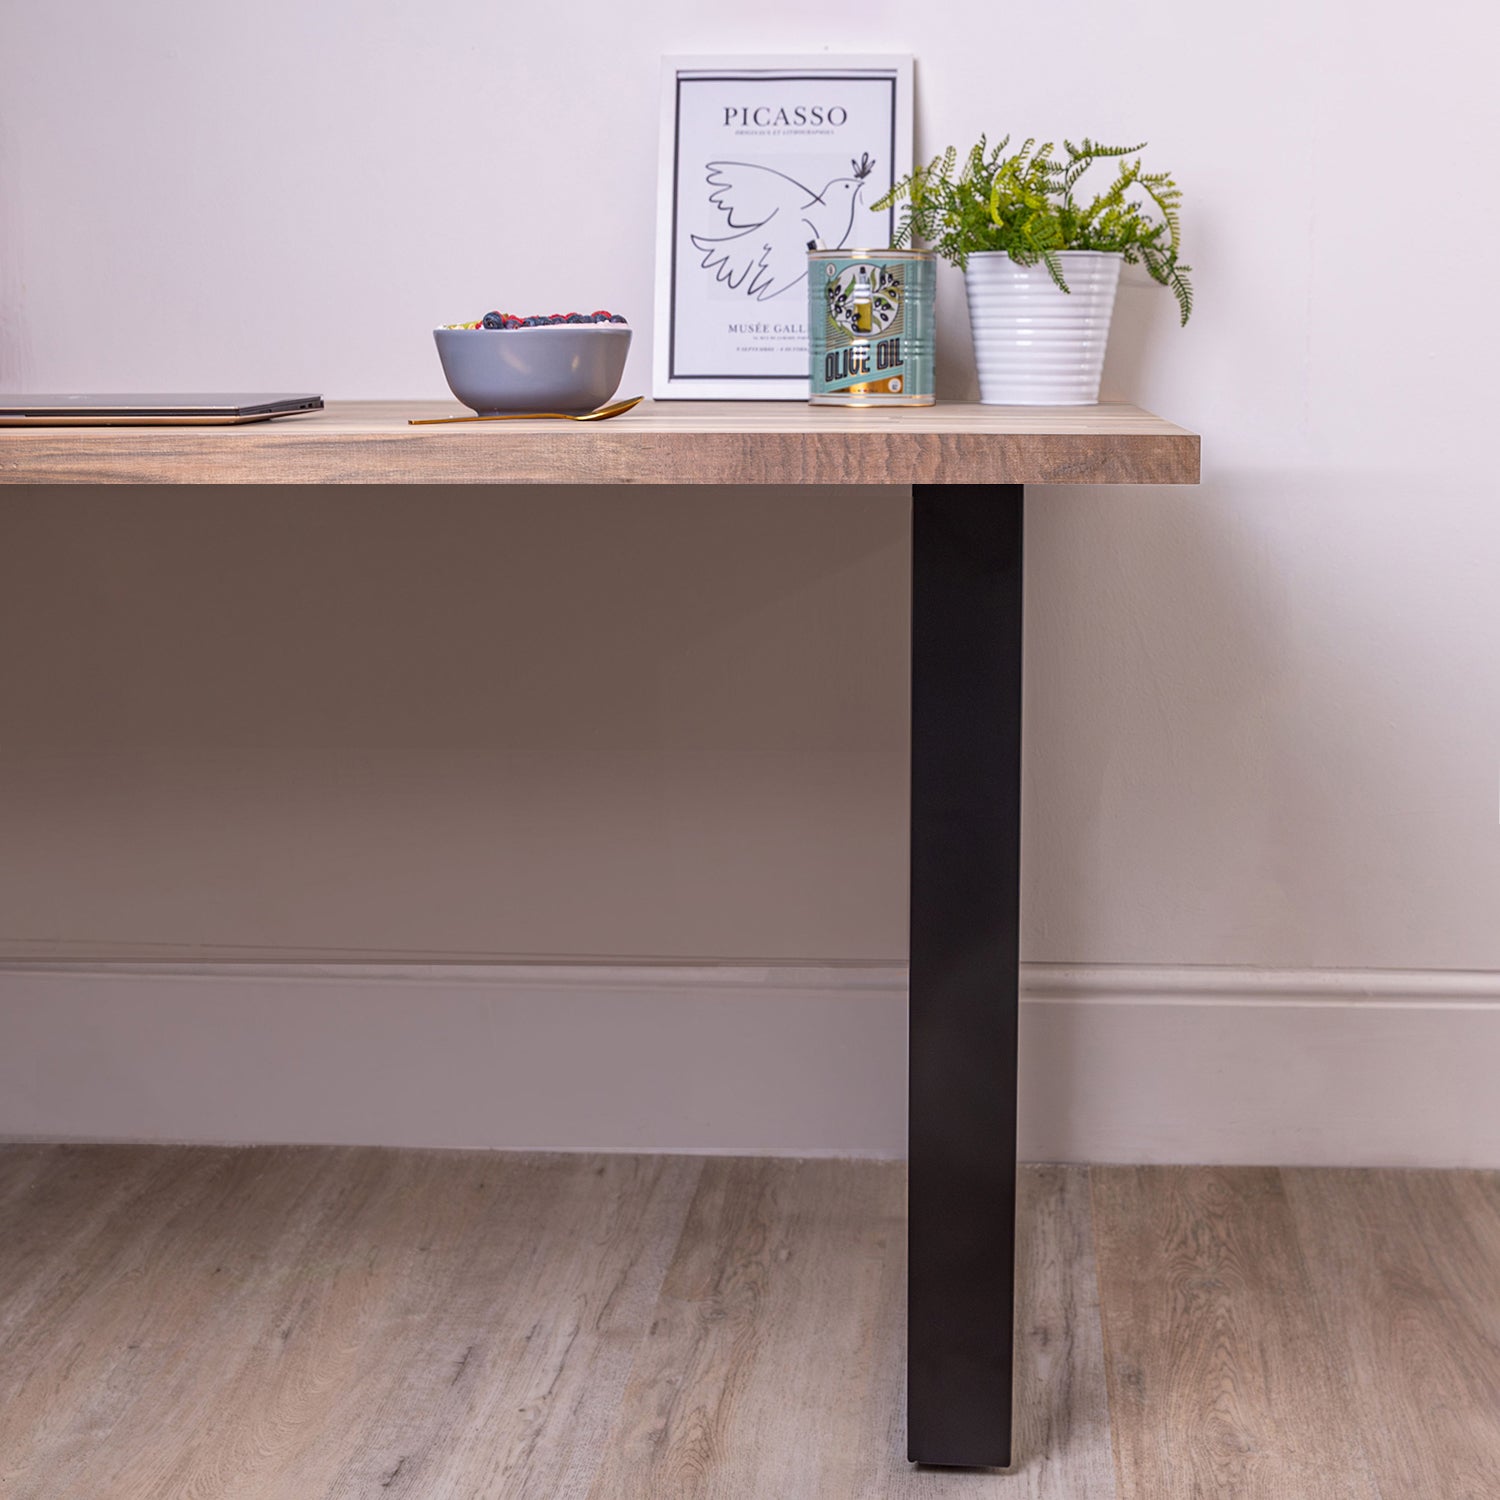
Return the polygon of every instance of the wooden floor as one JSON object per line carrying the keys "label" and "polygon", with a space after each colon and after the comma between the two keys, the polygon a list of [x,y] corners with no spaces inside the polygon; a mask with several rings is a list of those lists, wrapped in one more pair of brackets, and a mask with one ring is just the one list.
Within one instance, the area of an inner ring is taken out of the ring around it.
{"label": "wooden floor", "polygon": [[1283,1500],[1496,1500],[1500,1495],[1500,1174],[1231,1169],[1030,1168],[1023,1174],[1018,1465],[1010,1474],[912,1469],[902,1459],[903,1169],[894,1163],[612,1156],[533,1156],[311,1148],[244,1148],[0,1147],[0,1496],[7,1500],[313,1500],[329,1497],[825,1500],[987,1496],[1172,1500],[1238,1496]]}

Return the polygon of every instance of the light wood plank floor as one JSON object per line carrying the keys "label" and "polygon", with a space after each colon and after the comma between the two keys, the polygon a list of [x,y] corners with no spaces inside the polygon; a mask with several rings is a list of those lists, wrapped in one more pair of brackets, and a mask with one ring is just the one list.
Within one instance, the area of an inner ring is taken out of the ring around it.
{"label": "light wood plank floor", "polygon": [[951,1496],[1107,1500],[1482,1500],[1500,1498],[1500,1174],[1184,1168],[1026,1168],[1020,1198],[1018,1465],[1011,1473],[911,1469],[902,1458],[903,1168],[877,1162],[460,1153],[361,1149],[0,1146],[0,1496],[5,1500],[491,1500],[697,1500],[945,1500]]}

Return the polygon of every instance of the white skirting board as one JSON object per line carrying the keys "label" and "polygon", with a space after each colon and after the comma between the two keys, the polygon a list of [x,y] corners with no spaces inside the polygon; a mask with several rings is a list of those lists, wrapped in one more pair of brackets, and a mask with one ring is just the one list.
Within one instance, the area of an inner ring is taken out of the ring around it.
{"label": "white skirting board", "polygon": [[[588,965],[65,964],[0,964],[0,1138],[339,1143],[482,1148],[900,1156],[904,1152],[906,980],[904,968]],[[1026,966],[1022,974],[1020,1152],[1024,1160],[1458,1166],[1500,1166],[1500,973]]]}

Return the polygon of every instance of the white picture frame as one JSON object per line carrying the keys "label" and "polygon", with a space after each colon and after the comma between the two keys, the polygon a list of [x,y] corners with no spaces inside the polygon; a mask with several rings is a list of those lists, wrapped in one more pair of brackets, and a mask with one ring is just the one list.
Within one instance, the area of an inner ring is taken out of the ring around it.
{"label": "white picture frame", "polygon": [[913,59],[906,55],[669,57],[663,59],[659,161],[653,395],[658,399],[808,399],[806,249],[812,239],[835,249],[847,239],[857,248],[886,248],[895,229],[895,212],[862,213],[913,167]]}

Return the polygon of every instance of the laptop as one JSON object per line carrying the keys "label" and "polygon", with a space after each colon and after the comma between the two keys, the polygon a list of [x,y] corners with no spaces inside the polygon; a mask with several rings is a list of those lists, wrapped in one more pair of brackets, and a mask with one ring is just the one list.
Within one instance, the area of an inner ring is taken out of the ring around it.
{"label": "laptop", "polygon": [[323,409],[322,395],[269,393],[44,394],[0,394],[0,425],[96,425],[237,424],[261,421],[286,415]]}

